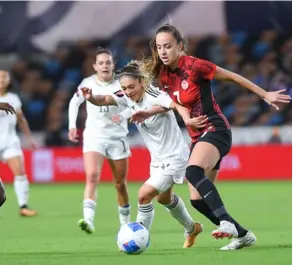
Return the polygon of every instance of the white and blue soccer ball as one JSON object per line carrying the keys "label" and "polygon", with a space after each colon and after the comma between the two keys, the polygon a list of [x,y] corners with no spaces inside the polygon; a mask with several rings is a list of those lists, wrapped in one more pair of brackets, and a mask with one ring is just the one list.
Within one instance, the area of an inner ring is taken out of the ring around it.
{"label": "white and blue soccer ball", "polygon": [[142,224],[135,222],[131,222],[121,226],[117,236],[117,243],[120,250],[127,254],[139,254],[143,252],[148,248],[150,241],[150,236],[148,231]]}

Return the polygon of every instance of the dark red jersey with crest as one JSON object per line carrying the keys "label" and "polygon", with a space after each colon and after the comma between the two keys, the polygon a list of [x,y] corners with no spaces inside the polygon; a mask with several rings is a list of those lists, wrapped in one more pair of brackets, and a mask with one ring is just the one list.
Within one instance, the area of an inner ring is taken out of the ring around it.
{"label": "dark red jersey with crest", "polygon": [[196,142],[199,137],[206,131],[215,131],[226,130],[230,128],[229,124],[215,100],[211,88],[211,80],[213,79],[216,68],[216,65],[210,62],[190,56],[181,56],[177,67],[173,72],[167,67],[163,67],[160,74],[160,78],[161,88],[168,93],[173,100],[177,103],[180,104],[188,109],[191,117],[197,117],[205,114],[208,118],[208,122],[205,128],[197,130],[187,127],[191,138],[192,138],[192,142]]}

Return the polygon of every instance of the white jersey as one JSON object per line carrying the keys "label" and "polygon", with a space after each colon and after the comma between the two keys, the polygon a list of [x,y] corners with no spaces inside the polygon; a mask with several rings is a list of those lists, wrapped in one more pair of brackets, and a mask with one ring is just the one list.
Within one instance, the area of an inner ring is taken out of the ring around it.
{"label": "white jersey", "polygon": [[[16,132],[17,119],[17,115],[8,114],[4,111],[0,111],[0,124],[1,128],[0,137],[0,150],[7,148],[5,147],[20,146],[20,141],[18,136]],[[13,93],[9,92],[4,95],[5,96],[0,96],[0,102],[6,102],[13,106],[16,111],[20,110],[22,105],[20,100],[18,96]]]}
{"label": "white jersey", "polygon": [[[175,163],[188,162],[189,149],[187,144],[184,139],[173,112],[172,110],[167,112],[158,114],[147,119],[142,123],[138,124],[137,127],[147,147],[150,152],[152,164],[157,164],[164,161],[164,162],[169,161]],[[153,87],[151,87],[144,95],[142,101],[138,103],[131,100],[125,95],[118,97],[114,94],[114,98],[119,106],[130,108],[131,112],[130,114],[140,110],[146,110],[151,108],[164,102],[164,105],[170,106],[172,100],[168,95],[168,94]]]}
{"label": "white jersey", "polygon": [[[86,104],[87,116],[84,133],[84,137],[89,137],[107,139],[116,139],[125,138],[128,133],[128,127],[127,120],[118,125],[112,122],[111,118],[112,116],[121,112],[121,109],[116,106],[97,106],[87,101]],[[69,105],[69,129],[76,128],[76,121],[79,107],[85,100],[82,93],[80,89],[84,87],[91,88],[93,95],[111,95],[116,92],[121,90],[121,88],[118,80],[114,80],[109,83],[103,83],[98,80],[96,74],[89,77],[84,79],[78,87],[77,91],[72,98]]]}

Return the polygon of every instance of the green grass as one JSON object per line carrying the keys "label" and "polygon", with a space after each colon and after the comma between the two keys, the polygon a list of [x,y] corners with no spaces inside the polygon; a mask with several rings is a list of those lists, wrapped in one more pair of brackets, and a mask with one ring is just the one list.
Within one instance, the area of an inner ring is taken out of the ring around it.
{"label": "green grass", "polygon": [[[115,191],[111,184],[104,184],[99,186],[99,199],[96,218],[96,232],[92,235],[83,234],[77,226],[77,222],[82,216],[82,207],[83,185],[32,185],[30,205],[39,211],[39,216],[34,218],[22,218],[18,216],[18,210],[12,186],[6,186],[8,198],[7,202],[0,210],[0,265],[116,265],[120,264],[135,265],[155,265],[159,264],[174,265],[200,265],[204,264],[229,265],[256,265],[260,264],[271,265],[291,264],[291,182],[249,183],[221,183],[217,184],[227,207],[234,217],[247,227],[253,230],[258,239],[257,244],[254,248],[237,251],[223,252],[218,249],[229,241],[225,240],[216,240],[211,237],[211,232],[214,227],[206,219],[191,208],[188,202],[188,193],[186,185],[178,186],[174,189],[185,201],[194,219],[203,223],[206,231],[198,238],[195,248],[182,250],[183,238],[182,229],[162,207],[155,202],[156,213],[151,232],[151,243],[149,249],[140,256],[129,256],[118,252],[115,239],[118,228],[118,221]],[[134,221],[136,214],[136,196],[139,185],[132,183],[129,187],[132,204],[132,218]]]}

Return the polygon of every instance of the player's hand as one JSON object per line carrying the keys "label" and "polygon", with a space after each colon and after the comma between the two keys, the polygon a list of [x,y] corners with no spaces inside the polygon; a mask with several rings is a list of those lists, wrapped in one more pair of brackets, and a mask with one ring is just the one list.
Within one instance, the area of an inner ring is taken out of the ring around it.
{"label": "player's hand", "polygon": [[122,116],[118,114],[119,115],[113,115],[111,118],[112,122],[118,125],[120,125],[122,121],[123,117]]}
{"label": "player's hand", "polygon": [[283,94],[281,93],[285,91],[285,89],[281,89],[283,90],[280,90],[272,92],[266,92],[266,94],[264,98],[263,98],[265,102],[272,106],[277,110],[279,110],[279,108],[276,103],[290,103],[291,99],[292,98],[288,95]]}
{"label": "player's hand", "polygon": [[86,100],[90,100],[92,97],[92,89],[84,87],[85,88],[81,88],[82,93],[84,97]]}
{"label": "player's hand", "polygon": [[7,114],[16,114],[16,112],[14,108],[8,103],[0,103],[0,110],[4,110]]}
{"label": "player's hand", "polygon": [[76,128],[72,128],[72,130],[71,128],[68,134],[68,137],[70,141],[74,143],[78,143],[80,141],[78,140],[79,136]]}
{"label": "player's hand", "polygon": [[206,115],[202,115],[202,116],[190,118],[187,120],[185,122],[186,125],[191,127],[195,129],[198,129],[205,128],[208,121],[208,117]]}
{"label": "player's hand", "polygon": [[130,119],[130,122],[139,123],[143,122],[144,121],[152,116],[149,112],[150,111],[141,110],[136,112],[135,112]]}

